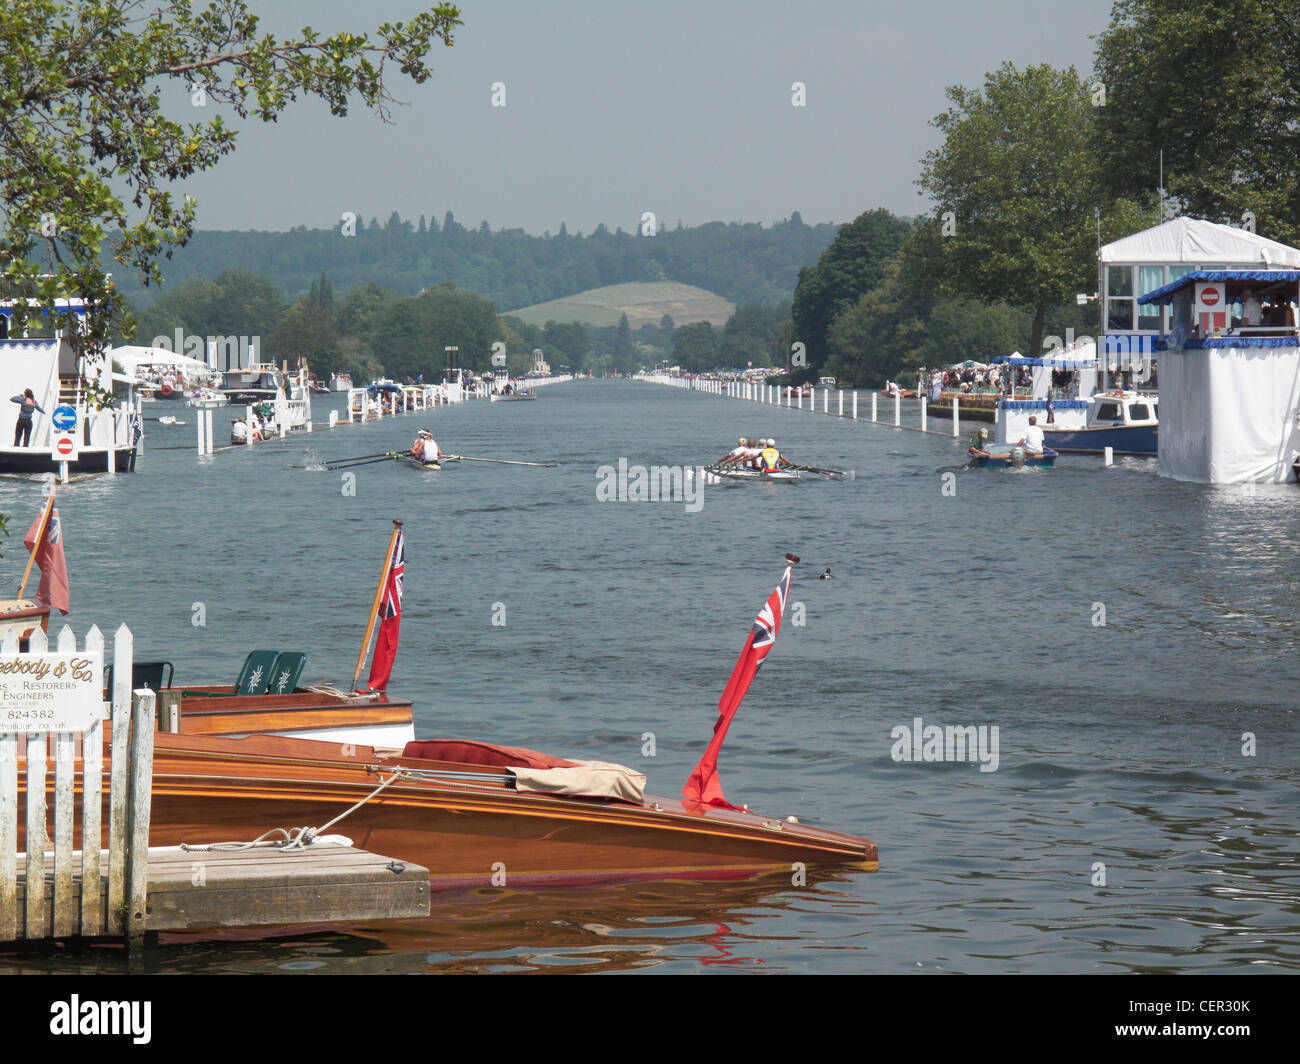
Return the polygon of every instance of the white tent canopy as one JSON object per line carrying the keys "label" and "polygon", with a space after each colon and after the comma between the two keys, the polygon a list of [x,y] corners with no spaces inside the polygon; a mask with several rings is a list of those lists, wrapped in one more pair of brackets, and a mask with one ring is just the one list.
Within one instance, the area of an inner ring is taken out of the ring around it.
{"label": "white tent canopy", "polygon": [[112,348],[109,352],[110,358],[121,366],[123,371],[129,375],[135,375],[138,367],[143,365],[172,366],[189,376],[213,372],[206,362],[159,347],[122,346]]}
{"label": "white tent canopy", "polygon": [[1098,253],[1102,263],[1208,265],[1224,264],[1241,265],[1256,264],[1266,267],[1300,267],[1300,250],[1235,227],[1192,218],[1177,218],[1103,246]]}

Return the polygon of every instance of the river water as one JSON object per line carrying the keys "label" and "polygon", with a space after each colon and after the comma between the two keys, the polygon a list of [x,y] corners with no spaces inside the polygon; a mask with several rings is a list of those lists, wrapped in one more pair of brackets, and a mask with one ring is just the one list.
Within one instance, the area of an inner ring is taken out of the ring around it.
{"label": "river water", "polygon": [[[475,403],[198,459],[191,426],[150,425],[140,473],[78,482],[60,492],[76,631],[130,625],[141,657],[173,660],[178,684],[234,676],[248,649],[270,644],[307,650],[306,681],[348,682],[393,518],[406,522],[405,616],[392,690],[415,701],[418,735],[481,738],[638,766],[654,793],[676,795],[709,738],[719,696],[754,616],[781,574],[786,550],[800,554],[782,634],[741,709],[720,762],[727,798],[760,811],[868,836],[880,846],[880,871],[792,886],[648,885],[436,896],[431,920],[289,936],[181,936],[165,939],[155,965],[173,972],[706,971],[1055,973],[1262,972],[1300,969],[1300,874],[1296,867],[1300,595],[1292,550],[1300,535],[1296,487],[1214,488],[1158,479],[1153,460],[1062,457],[1054,471],[965,471],[963,441],[626,381],[582,381],[548,387],[536,403]],[[858,471],[855,481],[709,486],[698,502],[597,501],[598,466],[703,463],[744,435],[771,435],[794,461]],[[462,463],[439,475],[386,464],[358,468],[354,495],[314,461],[405,447],[426,422],[446,452],[560,463],[554,470]],[[922,724],[997,728],[997,762],[902,760],[897,734]],[[4,570],[21,566],[21,534],[42,501],[38,483],[11,478],[0,483],[0,511],[11,515]],[[0,970],[115,971],[121,953],[96,949],[57,958],[0,959]]]}

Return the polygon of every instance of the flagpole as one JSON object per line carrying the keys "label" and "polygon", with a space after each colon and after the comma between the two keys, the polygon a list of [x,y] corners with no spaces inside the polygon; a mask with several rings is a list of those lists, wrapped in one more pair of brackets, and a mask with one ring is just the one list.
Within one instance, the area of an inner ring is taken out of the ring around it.
{"label": "flagpole", "polygon": [[402,527],[402,521],[393,519],[394,529],[391,536],[384,565],[357,662],[351,689],[356,692],[359,680],[369,648],[370,641],[378,611],[389,577],[396,541]]}
{"label": "flagpole", "polygon": [[52,489],[49,500],[41,518],[40,526],[34,540],[33,547],[24,573],[17,592],[17,598],[21,600],[32,569],[35,558],[43,540],[55,500],[55,493]]}

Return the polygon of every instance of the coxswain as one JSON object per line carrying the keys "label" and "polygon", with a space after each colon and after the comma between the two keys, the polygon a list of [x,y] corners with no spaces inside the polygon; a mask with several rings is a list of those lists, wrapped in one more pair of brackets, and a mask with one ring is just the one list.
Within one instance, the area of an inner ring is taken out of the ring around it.
{"label": "coxswain", "polygon": [[444,456],[433,437],[428,429],[420,429],[415,442],[409,452],[411,456],[425,462],[435,462]]}
{"label": "coxswain", "polygon": [[819,579],[827,580],[832,579],[831,570],[829,566],[823,573],[819,575]]}

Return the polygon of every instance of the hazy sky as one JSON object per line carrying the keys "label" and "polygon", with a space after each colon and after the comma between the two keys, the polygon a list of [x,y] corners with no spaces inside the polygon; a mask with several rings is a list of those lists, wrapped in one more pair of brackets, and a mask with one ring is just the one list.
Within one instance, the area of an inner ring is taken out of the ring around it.
{"label": "hazy sky", "polygon": [[[393,91],[410,105],[395,109],[391,126],[363,108],[337,120],[316,103],[295,103],[275,125],[245,124],[234,156],[185,187],[199,199],[199,228],[278,230],[336,225],[344,209],[385,219],[394,208],[410,220],[452,212],[462,224],[555,231],[562,222],[588,233],[598,222],[632,231],[648,209],[662,224],[778,220],[798,209],[806,222],[845,221],[876,205],[909,215],[926,208],[914,183],[922,156],[938,142],[929,120],[946,107],[946,85],[975,85],[1005,60],[1092,69],[1093,36],[1108,25],[1111,0],[810,0],[801,4],[763,0],[553,0],[547,3],[466,0],[454,46],[433,52],[434,77],[420,87],[397,75]],[[417,0],[249,0],[268,28],[282,36],[307,24],[320,31],[364,31],[420,10]],[[806,84],[806,107],[792,107],[792,82]],[[504,82],[506,106],[492,106],[492,83]]]}

